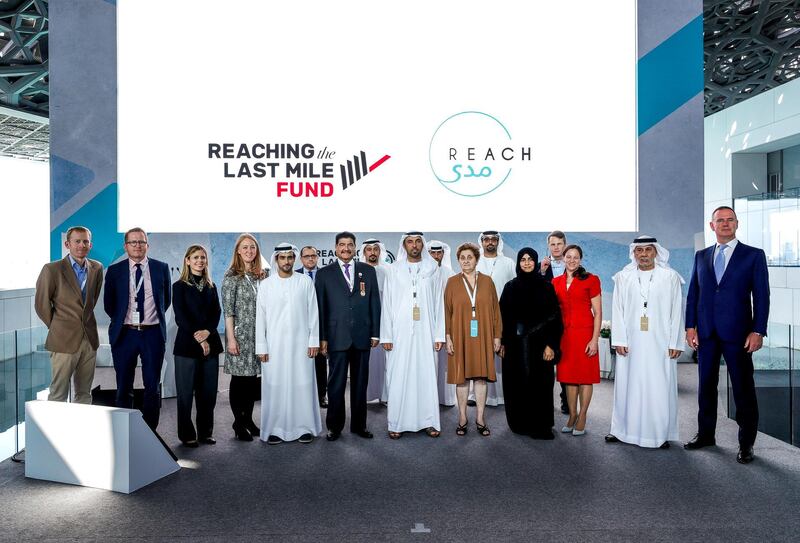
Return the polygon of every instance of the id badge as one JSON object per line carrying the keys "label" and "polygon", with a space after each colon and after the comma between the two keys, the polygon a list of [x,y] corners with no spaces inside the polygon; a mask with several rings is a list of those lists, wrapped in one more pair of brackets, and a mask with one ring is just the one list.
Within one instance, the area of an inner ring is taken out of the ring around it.
{"label": "id badge", "polygon": [[478,337],[478,323],[477,319],[472,319],[470,322],[470,337]]}
{"label": "id badge", "polygon": [[640,331],[648,331],[649,325],[649,320],[647,316],[642,316],[640,319]]}
{"label": "id badge", "polygon": [[141,324],[140,319],[140,314],[138,310],[138,309],[133,312],[132,317],[132,324],[137,326]]}
{"label": "id badge", "polygon": [[412,312],[412,316],[414,321],[419,321],[421,317],[421,314],[419,306],[414,306]]}

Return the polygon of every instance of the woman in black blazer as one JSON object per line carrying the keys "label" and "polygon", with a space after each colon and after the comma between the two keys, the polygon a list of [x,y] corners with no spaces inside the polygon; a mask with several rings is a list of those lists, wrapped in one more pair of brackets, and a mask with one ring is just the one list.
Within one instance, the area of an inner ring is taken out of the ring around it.
{"label": "woman in black blazer", "polygon": [[[186,251],[180,279],[173,284],[173,303],[177,332],[173,353],[175,357],[175,374],[177,397],[178,436],[182,443],[189,447],[197,447],[199,443],[214,444],[213,431],[213,414],[216,401],[219,368],[218,357],[223,349],[217,329],[221,314],[217,290],[210,278],[207,250],[199,245],[192,245]],[[194,396],[196,410],[196,431],[191,419],[192,402]]]}

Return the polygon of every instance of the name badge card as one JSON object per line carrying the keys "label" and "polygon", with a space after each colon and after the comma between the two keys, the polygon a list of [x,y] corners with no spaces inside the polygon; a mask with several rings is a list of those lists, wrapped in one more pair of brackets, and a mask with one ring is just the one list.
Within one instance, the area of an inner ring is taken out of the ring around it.
{"label": "name badge card", "polygon": [[414,306],[412,312],[412,316],[414,321],[420,321],[421,315],[420,309],[419,306]]}
{"label": "name badge card", "polygon": [[640,319],[640,331],[648,331],[649,327],[649,320],[647,316],[642,316]]}
{"label": "name badge card", "polygon": [[135,325],[139,325],[141,324],[140,319],[140,314],[137,307],[133,313],[132,314],[132,324]]}
{"label": "name badge card", "polygon": [[470,324],[470,337],[474,337],[472,338],[478,337],[478,323],[477,319],[471,319]]}

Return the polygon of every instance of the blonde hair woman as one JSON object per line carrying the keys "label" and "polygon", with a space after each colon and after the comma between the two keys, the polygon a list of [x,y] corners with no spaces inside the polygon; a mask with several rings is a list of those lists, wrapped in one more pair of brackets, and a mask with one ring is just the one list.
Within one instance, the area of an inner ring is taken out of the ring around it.
{"label": "blonde hair woman", "polygon": [[222,300],[225,322],[226,348],[224,367],[224,372],[231,375],[229,394],[230,404],[234,417],[233,429],[238,439],[244,441],[253,441],[253,436],[259,436],[260,432],[252,417],[254,405],[259,396],[260,390],[259,378],[261,365],[255,354],[255,333],[257,293],[260,281],[266,276],[259,245],[254,236],[244,232],[238,238],[234,247],[233,257],[222,283]]}
{"label": "blonde hair woman", "polygon": [[[208,252],[200,245],[190,245],[185,254],[180,279],[173,284],[173,307],[178,330],[174,347],[177,402],[178,437],[187,447],[197,447],[199,443],[212,444],[217,443],[213,437],[213,414],[216,401],[218,378],[218,355],[223,351],[217,328],[221,313],[217,291],[211,279],[208,264]],[[196,406],[196,428],[192,423],[191,416],[193,398]]]}

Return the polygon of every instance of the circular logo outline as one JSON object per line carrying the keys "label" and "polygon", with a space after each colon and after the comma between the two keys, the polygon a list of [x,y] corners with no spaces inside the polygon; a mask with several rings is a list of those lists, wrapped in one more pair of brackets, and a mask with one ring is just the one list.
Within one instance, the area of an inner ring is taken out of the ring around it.
{"label": "circular logo outline", "polygon": [[496,190],[503,185],[510,175],[513,168],[510,168],[503,179],[493,188],[485,192],[478,194],[463,194],[447,186],[452,183],[444,180],[440,178],[433,167],[432,158],[432,144],[438,132],[445,123],[457,116],[468,114],[476,114],[488,117],[500,125],[510,141],[512,138],[510,133],[503,123],[493,116],[484,112],[474,110],[470,110],[453,114],[440,123],[432,136],[429,146],[429,164],[434,175],[442,187],[455,194],[466,197],[477,197],[486,195]]}

